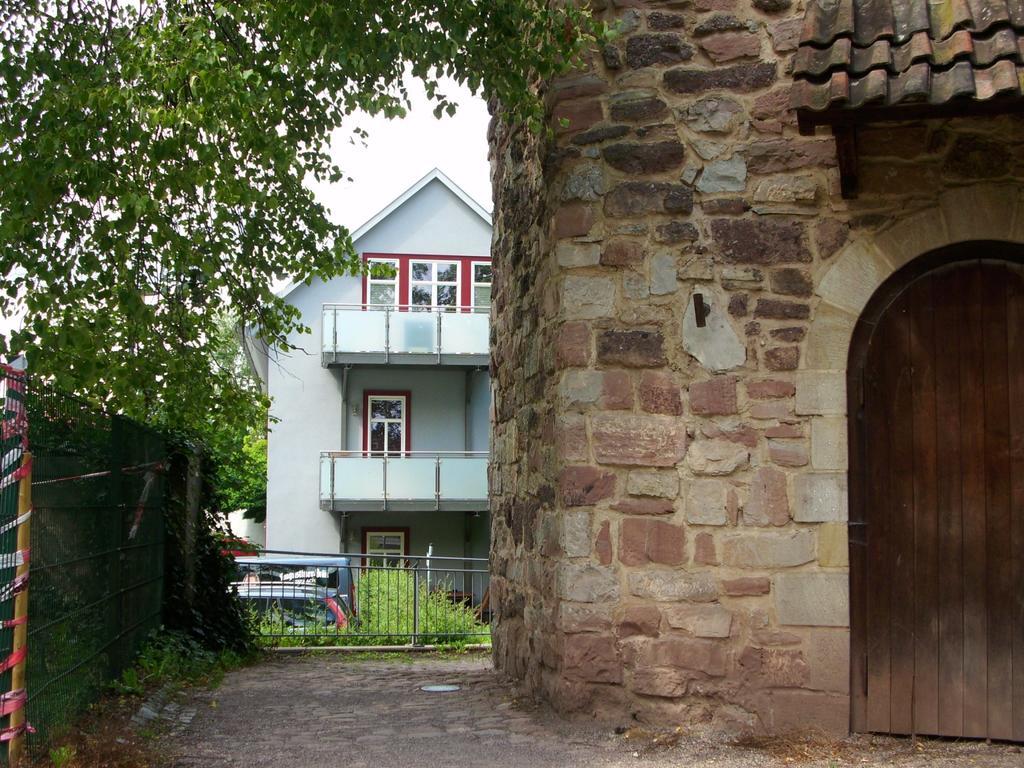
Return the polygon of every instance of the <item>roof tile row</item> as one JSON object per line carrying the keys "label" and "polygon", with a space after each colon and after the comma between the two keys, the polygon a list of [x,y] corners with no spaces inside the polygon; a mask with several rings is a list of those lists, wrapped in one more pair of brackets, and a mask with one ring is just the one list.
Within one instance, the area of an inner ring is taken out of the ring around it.
{"label": "roof tile row", "polygon": [[1003,95],[1021,96],[1024,71],[1024,0],[808,0],[801,42],[794,61],[793,106],[801,110],[816,111],[874,105],[894,106],[909,102],[939,105],[958,98],[984,100]]}

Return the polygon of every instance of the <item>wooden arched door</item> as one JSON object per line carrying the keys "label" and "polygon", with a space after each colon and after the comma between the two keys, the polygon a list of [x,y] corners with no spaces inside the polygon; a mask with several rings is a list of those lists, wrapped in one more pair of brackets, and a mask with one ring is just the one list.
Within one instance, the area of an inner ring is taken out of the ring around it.
{"label": "wooden arched door", "polygon": [[1024,740],[1024,294],[1024,269],[1019,248],[1000,243],[968,243],[930,255],[893,277],[867,307],[854,335],[849,369],[851,492],[851,701],[853,730]]}

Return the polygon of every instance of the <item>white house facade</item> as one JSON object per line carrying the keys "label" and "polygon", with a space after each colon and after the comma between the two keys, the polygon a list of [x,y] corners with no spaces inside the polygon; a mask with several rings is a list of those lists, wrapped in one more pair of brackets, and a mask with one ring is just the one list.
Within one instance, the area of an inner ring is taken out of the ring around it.
{"label": "white house facade", "polygon": [[489,333],[491,221],[487,211],[435,169],[352,234],[355,247],[363,261],[380,266],[370,274],[288,286],[281,295],[298,310],[312,334],[294,334],[289,340],[295,350],[249,351],[272,400],[272,422],[268,442],[267,549],[301,552],[360,552],[379,555],[423,555],[430,548],[435,556],[487,557],[489,538],[487,475],[490,418]]}

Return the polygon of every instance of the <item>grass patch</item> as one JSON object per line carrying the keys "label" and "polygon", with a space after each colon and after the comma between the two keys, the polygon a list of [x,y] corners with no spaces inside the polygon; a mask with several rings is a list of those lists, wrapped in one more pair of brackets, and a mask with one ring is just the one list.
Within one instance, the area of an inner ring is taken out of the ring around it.
{"label": "grass patch", "polygon": [[194,686],[213,688],[219,685],[226,672],[243,666],[253,661],[254,655],[245,656],[229,649],[214,651],[207,649],[192,637],[180,632],[162,632],[151,635],[141,650],[134,665],[123,672],[120,678],[110,685],[113,691],[121,695],[138,696],[155,687],[169,687],[173,689]]}

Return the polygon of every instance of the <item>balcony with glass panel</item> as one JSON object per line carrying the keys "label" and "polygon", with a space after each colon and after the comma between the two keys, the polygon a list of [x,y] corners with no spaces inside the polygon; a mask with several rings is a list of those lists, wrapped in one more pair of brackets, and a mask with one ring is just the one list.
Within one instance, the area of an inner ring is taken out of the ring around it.
{"label": "balcony with glass panel", "polygon": [[391,455],[383,455],[365,451],[325,451],[320,453],[320,504],[323,509],[346,512],[365,511],[483,511],[488,509],[487,474],[488,456],[487,452],[428,452],[412,451]]}
{"label": "balcony with glass panel", "polygon": [[398,306],[366,304],[351,305],[327,304],[323,308],[322,337],[322,357],[324,367],[339,364],[404,364],[478,367],[489,365],[489,308],[407,305]]}

